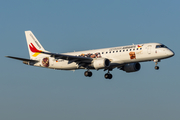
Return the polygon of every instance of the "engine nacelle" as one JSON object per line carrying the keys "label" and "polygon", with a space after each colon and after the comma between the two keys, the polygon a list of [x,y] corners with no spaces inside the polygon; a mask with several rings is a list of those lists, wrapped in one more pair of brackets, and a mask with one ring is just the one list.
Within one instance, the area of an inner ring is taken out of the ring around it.
{"label": "engine nacelle", "polygon": [[140,70],[141,69],[141,65],[138,63],[130,63],[125,65],[120,69],[122,70],[127,72],[127,73],[131,72],[135,72]]}
{"label": "engine nacelle", "polygon": [[94,59],[92,64],[92,68],[93,67],[96,69],[100,69],[105,68],[110,66],[110,62],[109,59],[103,58],[96,58],[98,59]]}

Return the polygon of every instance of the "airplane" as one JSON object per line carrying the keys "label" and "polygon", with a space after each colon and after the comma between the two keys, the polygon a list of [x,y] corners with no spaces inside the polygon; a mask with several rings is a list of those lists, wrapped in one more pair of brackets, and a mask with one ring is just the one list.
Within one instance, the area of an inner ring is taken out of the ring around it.
{"label": "airplane", "polygon": [[6,57],[23,61],[23,63],[28,65],[41,67],[53,69],[58,70],[70,70],[85,69],[84,75],[87,77],[91,77],[93,73],[89,70],[96,70],[105,69],[103,70],[108,72],[104,75],[105,79],[112,79],[113,75],[109,72],[111,71],[115,68],[117,68],[124,71],[128,73],[139,71],[141,68],[140,62],[153,61],[155,62],[155,69],[158,70],[160,66],[157,66],[158,62],[159,62],[163,59],[169,58],[175,55],[173,51],[163,44],[157,43],[151,43],[123,46],[113,47],[109,48],[90,50],[75,52],[63,53],[57,54],[59,53],[52,53],[48,51],[46,51],[31,31],[25,31],[25,34],[30,57],[30,59],[16,57],[10,56],[6,56]]}

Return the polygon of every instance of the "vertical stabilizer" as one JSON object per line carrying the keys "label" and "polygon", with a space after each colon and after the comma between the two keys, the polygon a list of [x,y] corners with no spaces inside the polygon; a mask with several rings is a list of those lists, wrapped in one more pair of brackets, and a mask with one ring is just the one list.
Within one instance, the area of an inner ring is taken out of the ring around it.
{"label": "vertical stabilizer", "polygon": [[40,57],[46,56],[48,55],[41,54],[41,51],[45,51],[45,49],[43,47],[31,31],[25,31],[26,41],[27,39],[27,44],[29,52],[30,58],[33,59]]}

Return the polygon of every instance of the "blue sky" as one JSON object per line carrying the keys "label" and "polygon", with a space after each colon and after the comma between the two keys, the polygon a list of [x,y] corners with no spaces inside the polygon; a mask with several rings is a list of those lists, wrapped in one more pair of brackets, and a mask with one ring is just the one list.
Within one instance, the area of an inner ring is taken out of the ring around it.
{"label": "blue sky", "polygon": [[[180,2],[177,0],[150,0],[146,1],[142,0],[120,0],[93,0],[89,1],[83,0],[71,0],[67,1],[63,0],[54,0],[50,1],[44,0],[35,1],[17,0],[15,1],[10,0],[6,1],[2,1],[0,5],[0,29],[1,43],[0,52],[1,56],[0,94],[0,119],[5,120],[30,120],[34,119],[43,120],[47,120],[51,119],[56,120],[111,120],[176,120],[180,118],[180,103],[179,105],[180,97],[179,93],[180,91],[179,70],[180,66],[179,62],[180,26],[180,10],[179,6]],[[3,57],[7,55],[29,58],[27,46],[24,33],[27,30],[31,30],[46,50],[54,52],[67,52],[110,47],[133,44],[153,42],[163,43],[173,50],[177,54],[172,58],[163,60],[159,63],[160,71],[154,71],[154,62],[141,63],[142,68],[139,72],[131,73],[126,73],[117,69],[112,70],[113,80],[108,80],[104,79],[105,71],[92,71],[94,75],[90,78],[84,77],[84,70],[78,70],[74,72],[70,71],[59,71],[23,65],[22,62]]]}

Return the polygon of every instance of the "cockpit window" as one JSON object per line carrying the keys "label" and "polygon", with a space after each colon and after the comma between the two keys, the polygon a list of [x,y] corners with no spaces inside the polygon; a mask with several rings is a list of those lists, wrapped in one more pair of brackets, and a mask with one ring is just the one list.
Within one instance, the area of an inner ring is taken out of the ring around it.
{"label": "cockpit window", "polygon": [[164,45],[156,45],[156,48],[168,48]]}

